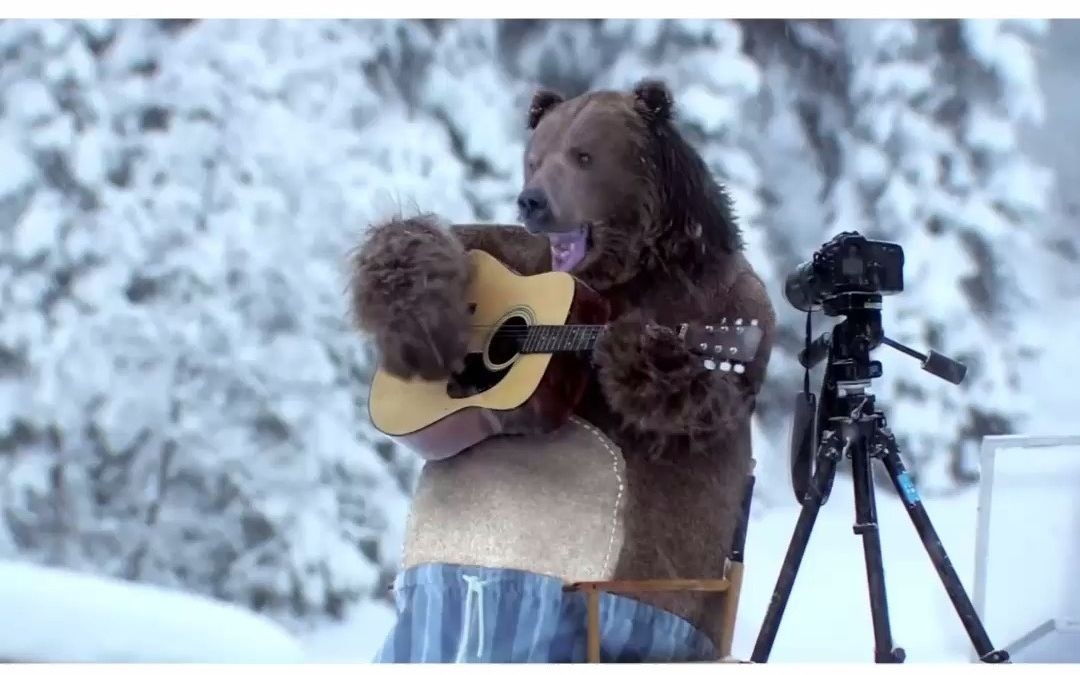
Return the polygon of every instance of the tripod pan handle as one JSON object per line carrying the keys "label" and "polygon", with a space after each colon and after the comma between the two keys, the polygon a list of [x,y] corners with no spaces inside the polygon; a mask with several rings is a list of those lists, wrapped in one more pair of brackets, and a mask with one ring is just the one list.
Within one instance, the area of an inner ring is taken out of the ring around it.
{"label": "tripod pan handle", "polygon": [[922,367],[926,371],[955,385],[959,384],[964,380],[967,370],[967,366],[936,351],[931,349],[923,362]]}

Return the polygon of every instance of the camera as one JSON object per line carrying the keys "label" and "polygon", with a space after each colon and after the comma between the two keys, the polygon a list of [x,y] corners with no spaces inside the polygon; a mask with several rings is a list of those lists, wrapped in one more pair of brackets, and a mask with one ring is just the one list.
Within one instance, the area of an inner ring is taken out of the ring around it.
{"label": "camera", "polygon": [[824,301],[843,294],[870,294],[889,295],[903,292],[903,248],[893,243],[868,239],[857,232],[842,232],[826,243],[813,255],[812,259],[799,265],[785,280],[784,296],[791,305],[800,311],[809,312],[821,308]]}

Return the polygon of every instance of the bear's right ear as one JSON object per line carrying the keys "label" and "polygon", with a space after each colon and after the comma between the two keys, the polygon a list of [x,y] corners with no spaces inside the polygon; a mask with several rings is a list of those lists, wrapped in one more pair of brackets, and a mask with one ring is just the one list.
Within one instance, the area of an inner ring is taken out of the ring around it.
{"label": "bear's right ear", "polygon": [[671,119],[674,105],[674,98],[669,87],[664,81],[657,79],[643,79],[636,84],[633,90],[635,105],[644,118],[652,122],[664,122]]}
{"label": "bear's right ear", "polygon": [[557,92],[546,89],[540,89],[533,96],[530,106],[528,116],[528,127],[530,130],[535,129],[542,117],[550,110],[565,100],[563,96]]}

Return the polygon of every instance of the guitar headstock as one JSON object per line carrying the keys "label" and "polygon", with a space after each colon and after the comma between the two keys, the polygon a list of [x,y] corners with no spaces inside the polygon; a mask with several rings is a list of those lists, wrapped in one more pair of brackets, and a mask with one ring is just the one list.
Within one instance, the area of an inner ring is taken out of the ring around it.
{"label": "guitar headstock", "polygon": [[763,331],[756,319],[746,320],[739,318],[731,320],[725,317],[719,323],[709,324],[681,324],[678,333],[690,351],[704,358],[704,366],[710,370],[733,371],[737,373],[745,373],[745,365],[754,359],[763,337]]}

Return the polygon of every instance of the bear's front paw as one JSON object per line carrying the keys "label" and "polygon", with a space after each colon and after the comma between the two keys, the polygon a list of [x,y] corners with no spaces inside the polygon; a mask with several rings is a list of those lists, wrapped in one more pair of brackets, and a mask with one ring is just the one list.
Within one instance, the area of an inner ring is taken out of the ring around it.
{"label": "bear's front paw", "polygon": [[402,378],[420,377],[431,380],[443,378],[460,367],[467,351],[470,318],[466,297],[469,279],[469,265],[465,250],[459,240],[429,217],[415,217],[407,219],[395,219],[371,227],[365,241],[352,257],[351,293],[353,318],[357,328],[371,336],[379,353],[382,367],[388,372]]}
{"label": "bear's front paw", "polygon": [[664,426],[663,419],[677,413],[685,406],[685,400],[702,366],[685,347],[680,337],[671,329],[650,323],[639,314],[635,313],[620,318],[611,324],[598,340],[594,356],[600,386],[611,407],[629,421],[634,421],[641,427],[658,428]]}

